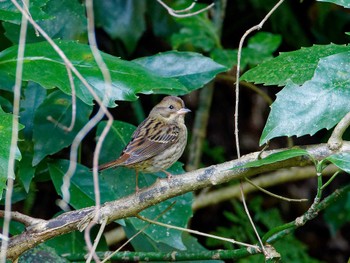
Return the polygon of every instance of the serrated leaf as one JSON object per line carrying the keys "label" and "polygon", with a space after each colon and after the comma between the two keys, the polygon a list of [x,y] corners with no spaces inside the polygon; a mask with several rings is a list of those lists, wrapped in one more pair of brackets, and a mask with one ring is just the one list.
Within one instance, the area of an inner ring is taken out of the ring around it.
{"label": "serrated leaf", "polygon": [[290,52],[282,53],[277,57],[271,60],[266,61],[256,67],[251,69],[242,75],[240,79],[258,84],[271,85],[277,85],[281,86],[286,85],[289,80],[297,84],[302,84],[306,81],[311,79],[314,74],[320,59],[332,55],[350,50],[350,46],[330,44],[331,45],[317,45],[307,48],[302,48],[299,50]]}
{"label": "serrated leaf", "polygon": [[339,168],[344,171],[348,173],[350,173],[350,153],[344,152],[346,153],[333,154],[325,159],[331,162]]}
{"label": "serrated leaf", "polygon": [[146,28],[146,23],[144,18],[146,9],[146,1],[131,0],[127,1],[109,0],[105,0],[103,1],[97,1],[94,5],[94,10],[96,18],[96,22],[98,26],[102,27],[113,39],[118,38],[123,42],[125,47],[129,53],[133,52],[136,46],[138,41],[144,32]]}
{"label": "serrated leaf", "polygon": [[[20,12],[16,7],[11,1],[12,0],[3,0],[1,1],[0,2],[0,20],[7,21],[13,23],[20,24],[22,16]],[[31,17],[35,20],[39,20],[46,19],[50,18],[50,16],[44,13],[42,9],[46,4],[48,0],[32,0],[29,4],[29,9]],[[19,2],[21,6],[23,6],[22,2]]]}
{"label": "serrated leaf", "polygon": [[[8,113],[4,112],[0,106],[0,121],[1,119],[0,126],[0,198],[3,191],[6,186],[6,183],[8,176],[15,179],[13,170],[8,171],[8,164],[10,152],[12,133],[12,127],[13,115]],[[16,145],[16,150],[15,157],[16,161],[21,159],[21,153]],[[23,129],[23,125],[19,124],[19,130]]]}
{"label": "serrated leaf", "polygon": [[136,59],[133,61],[152,71],[163,77],[170,77],[176,79],[185,86],[190,89],[194,89],[208,82],[212,79],[219,73],[228,69],[213,61],[213,60],[198,53],[190,52],[185,52],[169,51],[152,56]]}
{"label": "serrated leaf", "polygon": [[318,66],[312,79],[306,82],[301,86],[291,83],[287,84],[277,95],[276,101],[272,104],[270,114],[260,140],[260,144],[264,144],[271,139],[280,136],[300,136],[308,134],[312,135],[323,128],[330,129],[340,121],[350,110],[350,91],[349,87],[350,79],[350,66],[348,62],[350,58],[350,52],[341,53],[320,59]]}
{"label": "serrated leaf", "polygon": [[[173,95],[183,95],[206,84],[201,82],[194,88],[184,86],[176,79],[172,77],[163,77],[155,71],[151,71],[133,62],[126,61],[101,52],[102,57],[110,71],[112,79],[112,89],[105,104],[111,107],[115,106],[115,100],[135,100],[137,93],[149,94],[153,93]],[[32,81],[38,83],[46,89],[50,89],[57,87],[67,94],[71,94],[71,88],[67,74],[67,70],[64,63],[48,43],[43,42],[26,45],[24,60],[24,66],[23,79]],[[105,82],[99,69],[93,57],[89,46],[70,41],[58,41],[56,42],[78,70],[86,79],[100,98],[102,99],[106,92]],[[1,74],[10,74],[14,79],[18,46],[14,46],[0,52],[0,70]],[[93,105],[93,97],[77,78],[74,78],[77,97],[87,104]],[[197,67],[198,60],[191,64],[193,68]]]}
{"label": "serrated leaf", "polygon": [[342,6],[346,8],[350,8],[350,2],[347,0],[318,0],[316,1],[323,2],[327,2],[336,4]]}
{"label": "serrated leaf", "polygon": [[[48,155],[53,154],[70,145],[79,131],[88,121],[92,111],[92,107],[83,103],[80,99],[76,99],[76,117],[74,126],[71,132],[67,132],[59,126],[56,122],[69,128],[72,117],[72,106],[71,97],[58,90],[56,90],[49,95],[37,109],[35,113],[34,120],[33,132],[34,150],[33,165],[37,165],[40,161]],[[55,122],[47,120],[50,116]]]}
{"label": "serrated leaf", "polygon": [[305,155],[309,155],[309,154],[306,150],[302,149],[296,149],[298,148],[294,149],[290,149],[283,151],[271,154],[265,158],[253,161],[246,164],[241,167],[234,167],[234,169],[239,168],[247,168],[258,167],[278,162],[292,158]]}

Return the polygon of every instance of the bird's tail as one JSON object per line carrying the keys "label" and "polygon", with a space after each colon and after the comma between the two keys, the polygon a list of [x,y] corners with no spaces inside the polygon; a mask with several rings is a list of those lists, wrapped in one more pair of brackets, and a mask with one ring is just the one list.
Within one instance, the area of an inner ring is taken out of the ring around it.
{"label": "bird's tail", "polygon": [[129,156],[130,155],[124,154],[117,159],[101,165],[97,167],[99,172],[109,168],[117,167],[118,166],[123,165],[123,164]]}

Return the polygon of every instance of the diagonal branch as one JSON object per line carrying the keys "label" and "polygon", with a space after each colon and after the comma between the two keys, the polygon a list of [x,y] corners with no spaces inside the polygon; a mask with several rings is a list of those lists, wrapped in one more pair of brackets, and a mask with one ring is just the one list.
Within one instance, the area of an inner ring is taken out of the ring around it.
{"label": "diagonal branch", "polygon": [[[227,182],[234,179],[238,179],[255,175],[283,168],[298,166],[304,166],[313,164],[313,160],[306,156],[302,156],[293,158],[275,163],[268,164],[260,167],[248,168],[240,168],[245,164],[254,160],[259,156],[260,152],[256,152],[243,156],[238,159],[175,176],[171,180],[163,179],[159,179],[151,186],[142,190],[137,194],[124,197],[118,200],[108,202],[101,206],[100,213],[100,222],[105,220],[109,223],[115,220],[136,215],[143,210],[151,206],[159,203],[169,198],[202,188]],[[95,206],[65,213],[53,219],[40,221],[41,223],[30,226],[28,230],[17,236],[10,238],[7,254],[8,258],[13,260],[17,258],[25,251],[51,238],[77,230],[82,230],[94,219],[95,213]],[[306,146],[304,147],[315,160],[321,160],[334,153],[329,148],[327,144]],[[350,142],[344,142],[339,150],[340,152],[350,152]],[[285,150],[286,149],[280,149],[262,152],[262,158],[266,157],[274,153]]]}

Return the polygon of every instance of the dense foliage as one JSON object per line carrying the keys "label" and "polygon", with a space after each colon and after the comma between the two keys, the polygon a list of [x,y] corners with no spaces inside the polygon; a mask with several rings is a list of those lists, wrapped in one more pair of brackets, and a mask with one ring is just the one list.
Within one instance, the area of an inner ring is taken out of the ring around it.
{"label": "dense foliage", "polygon": [[[42,27],[85,79],[91,90],[73,73],[73,86],[65,62],[52,46],[30,24],[27,31],[24,56],[19,116],[13,116],[13,106],[19,38],[22,15],[10,0],[0,1],[0,194],[4,205],[7,178],[15,178],[12,200],[13,209],[34,217],[50,219],[64,212],[55,204],[55,200],[62,198],[62,186],[65,175],[70,166],[71,148],[79,133],[98,111],[97,96],[114,116],[115,120],[103,143],[99,159],[100,164],[117,158],[138,124],[162,95],[184,96],[185,103],[194,113],[187,121],[191,139],[196,138],[195,125],[196,110],[205,107],[199,93],[215,88],[209,120],[206,137],[200,150],[202,156],[200,166],[206,166],[236,158],[233,128],[234,90],[238,40],[249,27],[258,23],[274,5],[275,1],[214,1],[214,7],[200,14],[183,18],[173,17],[158,1],[116,0],[94,1],[96,37],[102,57],[111,75],[109,88],[88,44],[87,22],[85,5],[77,0],[31,0],[29,6],[31,17]],[[271,147],[282,148],[287,146],[283,136],[292,137],[295,145],[327,142],[331,131],[350,110],[350,52],[346,30],[350,22],[349,5],[345,0],[303,2],[285,1],[275,12],[260,31],[249,36],[242,50],[241,63],[241,94],[239,123],[242,152],[247,153],[260,150],[259,146],[270,142]],[[232,200],[195,212],[192,208],[197,193],[190,192],[158,204],[141,212],[142,216],[179,227],[193,227],[244,242],[258,244],[240,201]],[[350,194],[347,190],[344,196],[327,209],[323,215],[316,218],[323,228],[325,248],[338,237],[344,242],[334,241],[335,258],[330,249],[319,250],[312,245],[317,237],[303,238],[304,228],[277,241],[274,246],[285,262],[344,262],[349,245]],[[237,246],[213,239],[199,239],[177,230],[151,225],[137,218],[126,218],[114,223],[111,227],[122,226],[128,238],[145,228],[128,249],[143,252],[170,252],[175,251],[195,252],[221,248],[233,251]],[[316,185],[316,171],[313,180],[308,181],[297,191],[300,184],[288,183],[291,187],[271,188],[278,193],[310,198],[308,204],[297,208],[290,204],[283,206],[279,200],[257,193],[247,202],[261,236],[306,212],[321,185]],[[94,147],[107,123],[103,120],[86,135],[79,147],[77,167],[71,180],[69,204],[73,210],[95,205],[94,184],[91,170]],[[44,251],[57,262],[71,262],[63,255],[75,256],[86,252],[83,233],[74,232],[54,238],[27,252],[21,260],[36,256]],[[135,193],[135,172],[127,167],[103,171],[98,179],[102,203]],[[349,153],[337,153],[315,163],[316,170],[321,173],[332,162],[341,171],[328,188],[330,194],[349,183],[350,161]],[[307,151],[296,147],[248,164],[242,168],[259,167],[297,157],[312,158]],[[19,137],[15,153],[16,164],[13,170],[9,163],[13,120],[19,122]],[[166,176],[161,173],[140,175],[139,187],[151,186],[157,178]],[[187,7],[192,1],[166,1],[175,11]],[[174,174],[184,173],[185,157],[168,170]],[[10,235],[17,235],[25,230],[24,225],[11,221]],[[120,244],[107,244],[103,238],[96,251],[111,250]],[[262,262],[262,256],[247,256],[238,262]],[[195,5],[194,11],[206,7],[209,1]],[[72,112],[76,118],[72,130],[67,131],[72,119]],[[276,95],[269,112],[267,103]],[[238,182],[229,182],[236,187]],[[222,186],[216,186],[218,192]]]}

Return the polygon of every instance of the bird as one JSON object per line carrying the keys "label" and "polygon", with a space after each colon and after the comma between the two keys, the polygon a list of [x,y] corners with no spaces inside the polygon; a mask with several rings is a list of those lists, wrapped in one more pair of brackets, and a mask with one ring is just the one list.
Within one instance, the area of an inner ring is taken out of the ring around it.
{"label": "bird", "polygon": [[138,172],[153,173],[161,171],[167,175],[168,181],[173,175],[165,170],[171,166],[180,158],[187,144],[187,128],[184,121],[185,115],[191,111],[185,105],[181,98],[174,96],[166,96],[151,110],[147,118],[140,124],[132,135],[131,139],[122,152],[119,158],[104,164],[97,167],[99,171],[114,167],[122,166],[135,169],[136,175],[136,192],[139,192],[138,181]]}

